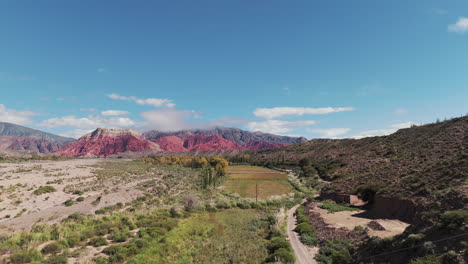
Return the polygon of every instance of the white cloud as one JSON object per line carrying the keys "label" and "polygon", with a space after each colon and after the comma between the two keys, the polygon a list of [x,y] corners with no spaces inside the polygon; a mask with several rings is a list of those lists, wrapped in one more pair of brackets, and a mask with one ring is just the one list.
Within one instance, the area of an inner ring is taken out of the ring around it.
{"label": "white cloud", "polygon": [[390,125],[390,128],[371,130],[369,130],[363,131],[351,137],[357,139],[358,139],[366,137],[380,136],[392,134],[393,133],[400,129],[405,128],[411,127],[412,125],[416,125],[416,124],[410,121],[406,122],[400,123]]}
{"label": "white cloud", "polygon": [[114,93],[106,95],[110,98],[116,100],[121,100],[132,101],[140,105],[149,105],[157,107],[167,107],[171,108],[175,107],[175,103],[173,103],[173,100],[167,99],[151,98],[147,98],[141,99],[134,96],[124,96]]}
{"label": "white cloud", "polygon": [[395,109],[393,113],[399,115],[403,115],[408,113],[408,110],[407,109],[399,108],[397,109]]}
{"label": "white cloud", "polygon": [[460,17],[458,21],[454,24],[449,25],[448,27],[448,31],[450,32],[463,33],[468,31],[468,18],[462,17]]}
{"label": "white cloud", "polygon": [[47,128],[66,127],[72,127],[82,129],[94,129],[99,127],[108,128],[128,128],[134,126],[136,123],[132,120],[128,118],[120,117],[112,117],[108,119],[96,116],[81,117],[81,118],[72,115],[58,118],[52,118],[42,121],[38,126]]}
{"label": "white cloud", "polygon": [[88,129],[90,130],[84,129],[75,129],[73,130],[68,131],[61,133],[58,134],[65,137],[68,137],[77,139],[93,131],[93,129]]}
{"label": "white cloud", "polygon": [[355,110],[351,107],[331,107],[317,108],[295,107],[275,107],[273,108],[258,108],[253,112],[255,116],[266,119],[272,119],[283,116],[292,116],[290,115],[301,116],[307,114],[324,114]]}
{"label": "white cloud", "polygon": [[264,121],[256,122],[255,121],[247,123],[247,128],[252,131],[260,131],[265,133],[280,134],[284,134],[289,132],[293,130],[293,128],[313,125],[317,122],[310,120],[295,121],[273,120],[268,120]]}
{"label": "white cloud", "polygon": [[102,110],[101,115],[106,116],[117,116],[128,115],[129,113],[128,111],[120,110],[105,110],[107,111],[103,111]]}
{"label": "white cloud", "polygon": [[142,105],[151,105],[157,107],[162,107],[164,106],[172,108],[176,105],[173,102],[172,104],[172,100],[166,99],[150,98],[146,98],[148,99],[139,99],[135,100],[136,103]]}
{"label": "white cloud", "polygon": [[171,108],[156,110],[147,111],[140,114],[144,120],[141,130],[151,130],[168,131],[172,131],[188,129],[196,128],[201,125],[191,122],[190,123],[190,119],[199,116],[198,112],[192,111],[182,110],[178,110]]}
{"label": "white cloud", "polygon": [[107,69],[105,68],[98,68],[97,71],[98,73],[102,73],[107,72]]}
{"label": "white cloud", "polygon": [[0,121],[5,122],[7,122],[20,125],[24,125],[31,124],[32,122],[30,118],[33,116],[37,116],[38,114],[33,112],[27,111],[19,111],[11,109],[5,108],[7,107],[2,104],[0,104]]}
{"label": "white cloud", "polygon": [[309,130],[312,132],[321,134],[321,137],[324,138],[330,138],[334,139],[349,132],[350,130],[350,128],[332,128],[328,129],[317,129]]}

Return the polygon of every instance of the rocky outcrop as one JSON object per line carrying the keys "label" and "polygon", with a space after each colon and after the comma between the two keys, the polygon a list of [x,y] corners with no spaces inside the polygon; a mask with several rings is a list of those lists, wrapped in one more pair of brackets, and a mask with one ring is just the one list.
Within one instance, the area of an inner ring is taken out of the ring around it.
{"label": "rocky outcrop", "polygon": [[157,151],[161,151],[161,148],[157,144],[146,139],[137,132],[129,129],[107,129],[99,128],[94,131],[82,137],[64,148],[60,149],[57,154],[70,157],[83,157],[87,158],[94,157],[105,157],[114,154],[127,151],[136,152],[147,150]]}
{"label": "rocky outcrop", "polygon": [[370,213],[381,218],[398,219],[403,221],[412,222],[416,214],[421,209],[421,206],[412,201],[407,199],[403,199],[395,197],[389,197],[376,194],[373,202],[370,209]]}
{"label": "rocky outcrop", "polygon": [[184,146],[184,140],[178,137],[174,136],[168,136],[160,138],[152,141],[157,144],[158,144],[163,151],[178,152],[187,151],[187,150]]}

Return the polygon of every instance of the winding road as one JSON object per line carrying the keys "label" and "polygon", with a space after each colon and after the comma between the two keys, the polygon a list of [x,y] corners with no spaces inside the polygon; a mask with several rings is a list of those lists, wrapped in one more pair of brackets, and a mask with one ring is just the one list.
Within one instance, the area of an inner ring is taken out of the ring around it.
{"label": "winding road", "polygon": [[314,257],[320,249],[316,247],[312,248],[305,245],[300,241],[299,236],[294,230],[296,226],[296,219],[294,213],[300,205],[300,203],[287,211],[287,234],[291,245],[294,251],[296,258],[296,264],[318,264]]}

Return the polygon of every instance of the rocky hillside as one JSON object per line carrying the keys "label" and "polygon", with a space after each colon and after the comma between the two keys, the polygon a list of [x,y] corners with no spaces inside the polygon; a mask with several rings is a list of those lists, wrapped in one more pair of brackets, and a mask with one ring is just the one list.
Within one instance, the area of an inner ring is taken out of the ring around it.
{"label": "rocky hillside", "polygon": [[139,133],[129,129],[107,129],[99,128],[94,131],[82,137],[76,141],[59,150],[56,154],[69,157],[83,157],[87,158],[94,157],[105,157],[114,154],[127,151],[134,152],[138,152],[148,150],[157,151],[161,151],[160,146],[146,139],[141,135]]}
{"label": "rocky hillside", "polygon": [[304,178],[313,178],[317,175],[331,183],[321,191],[322,198],[343,202],[349,201],[350,194],[356,194],[367,202],[368,217],[397,218],[412,223],[402,235],[384,240],[374,238],[350,245],[352,259],[352,263],[468,263],[468,254],[466,245],[468,214],[468,115],[446,121],[403,129],[389,136],[363,138],[358,140],[353,139],[331,140],[315,140],[282,148],[281,150],[268,150],[258,151],[258,155],[254,156],[256,162],[300,167]]}
{"label": "rocky hillside", "polygon": [[262,144],[256,143],[254,142],[261,142],[275,144],[270,146],[279,146],[296,143],[306,142],[307,140],[302,137],[294,137],[282,136],[259,132],[252,132],[246,131],[236,128],[232,128],[218,127],[218,128],[206,130],[199,129],[191,130],[187,130],[174,132],[170,132],[150,131],[143,134],[147,139],[151,140],[155,140],[163,137],[170,136],[174,136],[178,137],[182,139],[186,139],[195,135],[204,136],[217,136],[230,141],[234,142],[239,145],[244,146],[249,143],[251,147],[258,146],[262,147]]}
{"label": "rocky hillside", "polygon": [[43,153],[45,154],[57,151],[61,146],[63,144],[52,143],[46,140],[26,137],[0,136],[0,149],[11,150],[22,150],[35,152],[39,153]]}
{"label": "rocky hillside", "polygon": [[69,142],[74,141],[74,139],[60,136],[33,129],[18,125],[4,122],[0,122],[0,136],[23,137],[32,138],[40,140],[45,140],[51,143],[56,144],[61,144]]}
{"label": "rocky hillside", "polygon": [[349,193],[356,192],[357,188],[370,183],[380,187],[377,194],[388,196],[393,196],[403,199],[410,199],[422,203],[430,202],[434,195],[439,195],[441,199],[449,193],[462,193],[466,191],[464,183],[468,176],[468,116],[442,122],[402,129],[389,136],[334,140],[320,139],[310,141],[285,147],[280,150],[269,150],[259,151],[256,157],[256,162],[263,162],[281,160],[290,165],[298,164],[301,159],[309,160],[314,168],[323,179],[333,181],[327,191]]}
{"label": "rocky hillside", "polygon": [[22,150],[48,154],[49,153],[54,152],[72,142],[74,139],[64,137],[17,125],[9,123],[0,122],[0,149],[9,150]]}

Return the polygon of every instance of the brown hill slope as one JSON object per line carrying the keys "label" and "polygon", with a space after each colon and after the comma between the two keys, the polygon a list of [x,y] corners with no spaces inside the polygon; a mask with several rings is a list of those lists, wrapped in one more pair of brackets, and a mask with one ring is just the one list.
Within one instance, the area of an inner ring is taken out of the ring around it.
{"label": "brown hill slope", "polygon": [[320,139],[293,145],[277,150],[271,150],[259,151],[255,158],[257,162],[263,162],[280,160],[283,156],[286,164],[296,164],[302,159],[310,160],[318,171],[321,177],[333,181],[327,191],[350,193],[354,192],[358,187],[371,183],[380,184],[379,193],[383,195],[413,200],[419,203],[427,203],[432,201],[434,195],[441,196],[436,199],[444,200],[448,193],[458,196],[467,191],[464,182],[468,176],[468,116],[442,122],[402,129],[391,135],[387,136],[358,139],[326,140]]}

